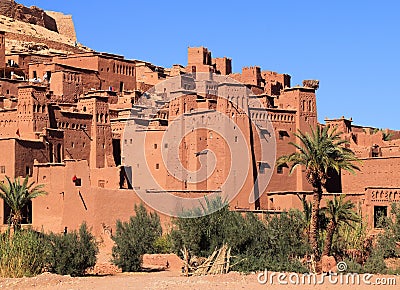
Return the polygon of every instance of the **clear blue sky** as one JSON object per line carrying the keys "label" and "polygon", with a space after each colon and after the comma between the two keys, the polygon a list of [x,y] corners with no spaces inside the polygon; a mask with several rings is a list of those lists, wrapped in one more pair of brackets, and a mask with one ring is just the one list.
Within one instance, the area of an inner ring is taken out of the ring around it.
{"label": "clear blue sky", "polygon": [[232,57],[234,71],[239,72],[242,66],[257,65],[264,69],[292,75],[292,85],[301,84],[303,79],[320,79],[320,88],[317,92],[318,112],[319,120],[344,116],[353,118],[355,124],[385,128],[400,129],[400,94],[398,90],[400,59],[400,1],[393,0],[389,1],[343,1],[309,1],[305,0],[245,1],[163,1],[145,0],[141,1],[123,0],[104,1],[100,0],[16,0],[27,6],[35,5],[46,10],[59,11],[73,16],[79,42],[98,51],[120,54],[128,58],[145,60],[161,66],[169,67],[176,63],[185,65],[187,61],[187,46],[206,46],[212,51],[213,57]]}

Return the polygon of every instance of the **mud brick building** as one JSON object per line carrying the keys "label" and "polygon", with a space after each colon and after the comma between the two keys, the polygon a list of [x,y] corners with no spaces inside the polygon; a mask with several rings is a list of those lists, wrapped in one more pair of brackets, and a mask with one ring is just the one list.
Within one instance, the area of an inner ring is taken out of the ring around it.
{"label": "mud brick building", "polygon": [[[294,152],[289,142],[298,142],[293,134],[299,130],[306,132],[316,126],[336,126],[350,142],[350,146],[363,161],[360,172],[355,175],[344,172],[330,178],[325,195],[328,199],[335,194],[346,193],[357,205],[372,227],[377,226],[376,220],[380,215],[388,213],[391,202],[400,200],[400,132],[354,125],[352,120],[344,117],[325,121],[325,125],[317,122],[316,92],[320,82],[306,79],[301,86],[291,86],[291,75],[263,70],[256,66],[242,68],[241,73],[232,73],[232,60],[226,57],[212,59],[212,53],[206,47],[189,47],[187,66],[175,65],[170,68],[163,68],[144,61],[126,59],[118,55],[96,52],[72,53],[61,55],[37,55],[19,51],[5,55],[5,33],[0,33],[0,159],[0,179],[30,175],[31,180],[44,185],[48,195],[35,199],[25,210],[25,222],[36,228],[61,232],[64,228],[75,229],[85,220],[92,228],[95,234],[100,234],[105,227],[114,227],[116,219],[127,220],[133,213],[134,204],[141,202],[137,192],[144,189],[148,195],[159,191],[146,177],[142,168],[147,166],[152,177],[164,191],[176,196],[199,197],[215,192],[238,191],[230,203],[231,210],[276,213],[292,208],[302,208],[298,195],[310,195],[312,189],[306,180],[302,168],[290,175],[286,166],[276,167],[270,156],[264,157],[261,149],[262,138],[275,144],[273,157]],[[189,126],[189,120],[205,125],[184,135],[176,151],[172,150],[172,142],[162,140],[170,124],[180,119]],[[231,172],[232,159],[242,155],[250,156],[241,169],[246,172],[242,182],[235,181],[227,185],[223,182],[232,174],[234,180],[241,172]],[[0,222],[7,224],[9,209],[0,200]],[[199,170],[201,157],[207,166],[207,179],[190,173]],[[254,192],[254,183],[262,182],[263,176],[271,181],[261,190]],[[141,133],[131,138],[125,129],[133,124]],[[218,115],[227,117],[234,125],[223,127]],[[234,80],[229,82],[216,82],[216,76]],[[184,169],[172,172],[166,165],[178,168],[180,163]],[[133,162],[128,162],[126,152],[132,152]],[[233,133],[225,141],[222,135],[228,131]],[[216,162],[211,167],[212,158],[208,151],[214,154]],[[259,136],[254,133],[256,127],[265,135]],[[136,137],[144,136],[145,143],[140,143]],[[140,160],[139,152],[144,150],[145,158]],[[162,214],[162,221],[168,221],[168,217]],[[220,129],[213,131],[206,126]]]}

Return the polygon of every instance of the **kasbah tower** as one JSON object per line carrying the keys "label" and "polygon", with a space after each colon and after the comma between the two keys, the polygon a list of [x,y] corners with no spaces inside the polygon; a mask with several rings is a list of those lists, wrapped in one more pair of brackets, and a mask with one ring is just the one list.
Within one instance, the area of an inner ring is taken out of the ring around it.
{"label": "kasbah tower", "polygon": [[[145,61],[127,59],[119,55],[97,52],[77,44],[71,18],[60,13],[42,13],[37,23],[67,39],[62,43],[41,39],[51,50],[28,51],[22,47],[10,49],[8,39],[23,42],[35,41],[35,37],[7,31],[0,32],[0,179],[30,176],[31,181],[44,185],[48,195],[34,199],[24,212],[24,222],[37,229],[60,232],[66,227],[70,230],[76,229],[85,220],[97,236],[107,228],[114,228],[116,219],[127,220],[133,213],[134,206],[142,201],[136,192],[139,188],[151,194],[154,188],[148,187],[141,168],[145,165],[138,160],[135,164],[126,164],[123,148],[139,149],[144,146],[124,133],[127,124],[137,124],[146,135],[145,161],[152,175],[163,189],[176,196],[201,197],[219,190],[229,173],[231,160],[228,144],[222,142],[218,133],[205,129],[196,130],[184,137],[177,156],[167,153],[167,159],[177,162],[189,170],[199,170],[198,156],[207,150],[214,152],[217,160],[214,171],[209,178],[196,183],[183,177],[178,179],[170,173],[163,162],[163,152],[170,149],[162,139],[170,123],[177,117],[194,115],[201,120],[214,112],[224,112],[243,132],[243,138],[232,142],[245,142],[248,148],[249,162],[243,169],[247,174],[243,183],[235,189],[239,193],[230,201],[230,208],[239,212],[278,213],[293,208],[302,208],[299,196],[311,197],[312,191],[301,168],[290,175],[288,166],[269,166],[261,156],[257,137],[252,134],[252,122],[260,124],[267,121],[272,125],[277,157],[294,151],[289,142],[298,142],[293,134],[298,131],[307,132],[313,127],[329,125],[338,129],[349,142],[349,146],[362,161],[361,170],[355,175],[345,172],[331,176],[325,190],[323,200],[339,193],[346,193],[367,220],[371,228],[375,226],[377,217],[389,213],[391,202],[400,201],[400,132],[354,125],[351,118],[326,119],[324,124],[319,124],[317,118],[316,94],[320,83],[315,80],[304,80],[302,86],[292,86],[290,75],[264,70],[257,66],[245,67],[238,73],[232,73],[232,59],[225,57],[213,58],[211,51],[204,47],[189,47],[187,65],[174,65],[170,68],[160,67]],[[271,176],[270,182],[254,203],[248,198],[257,176]],[[201,79],[200,74],[213,74],[235,80],[237,84],[217,84],[210,79]],[[0,200],[0,221],[6,229],[10,209]],[[165,85],[171,79],[177,80],[179,87],[169,88]],[[0,7],[1,14],[5,15],[9,1]],[[215,97],[224,92],[228,92],[229,99]],[[148,90],[158,97],[154,100],[148,99]],[[170,218],[161,214],[162,222],[169,222]],[[181,95],[178,99],[173,97],[178,90]],[[263,108],[253,105],[256,100]],[[205,93],[197,93],[200,87]],[[244,107],[249,114],[243,114]]]}

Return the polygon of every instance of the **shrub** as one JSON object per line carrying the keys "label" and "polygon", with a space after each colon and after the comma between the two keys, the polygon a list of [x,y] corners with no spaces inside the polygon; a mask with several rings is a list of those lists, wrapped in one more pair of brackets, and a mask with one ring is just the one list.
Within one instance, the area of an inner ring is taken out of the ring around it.
{"label": "shrub", "polygon": [[98,252],[98,247],[96,243],[95,238],[87,229],[86,223],[83,223],[80,227],[79,232],[74,231],[66,234],[49,234],[47,239],[48,239],[47,245],[49,254],[47,259],[50,272],[52,272],[63,275],[80,276],[84,274],[86,269],[94,266],[96,262],[96,256]]}
{"label": "shrub", "polygon": [[165,234],[165,235],[160,236],[155,240],[153,245],[155,254],[156,253],[163,254],[167,254],[172,252],[172,242],[171,237],[169,234]]}
{"label": "shrub", "polygon": [[368,273],[379,274],[386,274],[388,270],[383,257],[379,252],[374,252],[367,260],[364,265],[364,271]]}
{"label": "shrub", "polygon": [[154,247],[156,240],[160,238],[162,234],[162,230],[159,216],[155,213],[148,214],[142,203],[140,206],[135,205],[135,216],[130,218],[129,222],[122,222],[118,220],[116,226],[116,232],[113,238],[115,245],[112,250],[112,262],[121,268],[123,272],[132,271],[141,271],[142,257],[144,253],[155,253],[155,247]]}
{"label": "shrub", "polygon": [[266,217],[265,223],[259,220],[255,215],[251,214],[246,215],[245,220],[246,224],[243,229],[244,233],[249,233],[249,239],[241,246],[241,250],[236,254],[241,258],[245,259],[243,263],[237,264],[236,270],[247,272],[267,269],[273,271],[285,271],[302,272],[306,271],[305,267],[300,263],[299,258],[304,256],[310,249],[304,234],[304,220],[301,213],[296,210],[292,210],[286,213],[283,213],[279,216],[275,215]]}
{"label": "shrub", "polygon": [[393,203],[391,209],[391,218],[387,218],[384,223],[385,227],[384,228],[385,232],[378,236],[377,243],[376,251],[385,258],[396,258],[400,257],[400,252],[395,243],[400,242],[400,207],[398,203]]}
{"label": "shrub", "polygon": [[[237,263],[234,270],[247,272],[251,271],[268,269],[274,271],[305,271],[298,259],[306,253],[309,249],[304,233],[305,223],[303,216],[299,211],[291,211],[280,216],[266,216],[266,222],[261,221],[256,215],[250,213],[243,216],[240,212],[229,211],[229,207],[218,199],[211,201],[206,199],[206,206],[202,206],[203,215],[212,212],[208,215],[200,216],[196,218],[177,218],[174,222],[176,227],[170,232],[174,251],[179,254],[184,245],[194,255],[207,257],[217,248],[226,243],[232,248],[232,255],[237,257],[231,264]],[[221,209],[215,212],[213,210],[216,206]]]}
{"label": "shrub", "polygon": [[41,273],[45,265],[46,250],[43,246],[43,237],[38,233],[31,230],[17,230],[11,237],[8,231],[0,235],[0,276],[5,277],[14,277],[33,276]]}
{"label": "shrub", "polygon": [[358,273],[360,274],[365,273],[364,267],[360,264],[352,259],[344,259],[345,264],[346,262],[347,267],[346,272],[349,273]]}

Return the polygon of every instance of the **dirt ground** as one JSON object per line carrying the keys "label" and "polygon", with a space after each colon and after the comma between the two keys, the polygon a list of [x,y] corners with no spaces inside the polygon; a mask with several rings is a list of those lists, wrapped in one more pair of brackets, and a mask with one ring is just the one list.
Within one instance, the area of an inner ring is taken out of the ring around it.
{"label": "dirt ground", "polygon": [[334,286],[326,281],[323,285],[278,285],[276,282],[272,285],[268,283],[264,284],[260,284],[257,280],[257,274],[244,275],[233,272],[225,275],[221,275],[197,277],[186,277],[180,276],[180,273],[175,271],[162,271],[164,272],[141,273],[120,273],[110,276],[98,276],[73,278],[68,276],[63,276],[45,273],[33,278],[14,278],[0,279],[0,288],[3,289],[180,289],[198,289],[202,290],[209,289],[322,289],[361,290],[398,289],[400,282],[400,276],[375,276],[370,279],[371,283],[377,279],[387,278],[391,277],[396,279],[397,285],[366,285],[361,282],[360,285],[343,285],[339,283]]}

